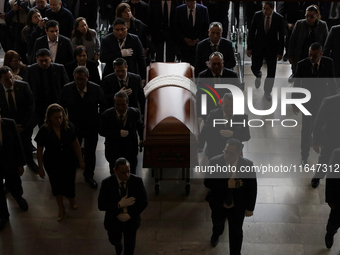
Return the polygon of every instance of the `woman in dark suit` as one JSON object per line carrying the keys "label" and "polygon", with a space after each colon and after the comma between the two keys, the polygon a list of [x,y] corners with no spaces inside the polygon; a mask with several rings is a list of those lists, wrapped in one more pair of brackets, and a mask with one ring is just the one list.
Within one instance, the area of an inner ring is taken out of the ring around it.
{"label": "woman in dark suit", "polygon": [[71,62],[65,66],[69,79],[70,82],[74,81],[73,73],[74,69],[78,66],[85,66],[89,71],[90,76],[89,77],[89,81],[93,82],[99,85],[100,85],[101,82],[97,65],[97,63],[88,59],[87,57],[86,48],[82,45],[80,45],[75,48],[74,53],[74,57],[76,60]]}
{"label": "woman in dark suit", "polygon": [[51,104],[46,111],[45,124],[41,127],[34,140],[37,142],[37,155],[39,167],[39,176],[44,179],[46,170],[50,180],[52,191],[58,205],[58,212],[57,221],[61,221],[65,215],[65,207],[63,203],[63,196],[68,198],[72,210],[74,210],[78,208],[75,201],[75,178],[77,166],[77,158],[79,163],[80,168],[84,169],[84,162],[81,153],[81,151],[74,126],[69,122],[64,110],[59,104]]}

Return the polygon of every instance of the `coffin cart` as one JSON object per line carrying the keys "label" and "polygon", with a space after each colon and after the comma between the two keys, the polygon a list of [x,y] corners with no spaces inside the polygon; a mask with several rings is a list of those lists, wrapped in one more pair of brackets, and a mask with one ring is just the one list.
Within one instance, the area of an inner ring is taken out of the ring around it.
{"label": "coffin cart", "polygon": [[[199,130],[197,125],[196,104],[195,93],[196,95],[196,86],[190,79],[194,74],[193,68],[187,63],[152,63],[147,70],[147,84],[144,89],[146,100],[146,104],[144,120],[145,125],[143,146],[144,146],[143,168],[151,168],[155,181],[155,192],[158,196],[160,187],[160,180],[163,180],[163,168],[182,168],[182,180],[186,180],[185,192],[188,196],[190,193],[190,166],[197,165],[197,139]],[[165,180],[175,180],[169,178]]]}

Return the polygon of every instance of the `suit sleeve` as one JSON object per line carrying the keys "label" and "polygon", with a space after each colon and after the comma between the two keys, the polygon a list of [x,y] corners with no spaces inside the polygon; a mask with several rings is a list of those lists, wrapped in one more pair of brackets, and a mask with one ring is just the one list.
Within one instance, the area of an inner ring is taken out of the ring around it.
{"label": "suit sleeve", "polygon": [[30,122],[34,112],[35,106],[34,98],[31,90],[28,84],[24,88],[24,95],[26,102],[25,114],[23,120],[22,118],[22,123],[18,123],[21,124],[23,128],[26,128],[29,122]]}
{"label": "suit sleeve", "polygon": [[334,46],[333,45],[334,30],[333,27],[332,27],[329,34],[328,34],[325,44],[323,52],[323,55],[329,57]]}
{"label": "suit sleeve", "polygon": [[101,211],[105,211],[109,212],[114,215],[118,215],[119,213],[118,203],[121,199],[118,197],[112,197],[112,184],[109,179],[104,179],[101,186],[98,199],[98,209]]}
{"label": "suit sleeve", "polygon": [[141,118],[141,115],[139,109],[135,108],[137,110],[137,114],[136,119],[137,117],[137,122],[136,126],[139,137],[142,142],[143,140],[144,124]]}
{"label": "suit sleeve", "polygon": [[199,73],[204,70],[205,61],[202,58],[203,51],[202,49],[202,45],[203,47],[202,43],[198,43],[196,47],[196,54],[195,71],[195,76],[198,77]]}
{"label": "suit sleeve", "polygon": [[279,55],[283,55],[284,47],[284,34],[285,36],[284,27],[284,19],[281,17],[279,17],[279,29],[278,34],[279,32],[278,38],[279,42],[278,43],[278,49],[277,54]]}
{"label": "suit sleeve", "polygon": [[[326,197],[326,202],[329,203],[334,203],[338,205],[339,205],[340,184],[339,179],[340,181],[340,178],[339,173],[333,173],[333,175],[331,179],[328,173],[328,175],[326,181],[326,191],[325,193]],[[340,149],[337,149],[333,151],[329,164],[330,165],[340,164],[339,160],[340,156]]]}
{"label": "suit sleeve", "polygon": [[66,56],[67,60],[66,58],[66,64],[67,64],[73,61],[74,60],[73,57],[73,51],[72,46],[70,40],[67,40],[66,47],[67,47],[67,51],[65,52],[67,52]]}
{"label": "suit sleeve", "polygon": [[226,50],[227,54],[225,54],[224,59],[224,67],[231,69],[232,69],[236,66],[236,62],[234,52],[234,50],[231,43],[228,43],[228,47],[227,45],[225,52]]}
{"label": "suit sleeve", "polygon": [[98,86],[99,96],[99,111],[101,115],[107,108],[107,104],[102,88]]}
{"label": "suit sleeve", "polygon": [[[244,193],[245,191],[246,200],[245,209],[249,211],[254,211],[255,206],[256,202],[257,192],[257,182],[256,175],[254,172],[254,177],[252,178],[246,179],[246,183]],[[254,164],[252,163],[249,165],[251,166]]]}
{"label": "suit sleeve", "polygon": [[[244,115],[244,118],[245,126],[240,128],[235,129],[233,135],[232,139],[233,138],[237,139],[242,142],[247,141],[250,139],[250,133],[248,123],[248,116],[246,115]],[[239,126],[240,125],[235,125],[235,127]]]}
{"label": "suit sleeve", "polygon": [[61,69],[62,69],[61,72],[61,77],[62,75],[61,80],[61,87],[62,89],[64,85],[68,83],[69,83],[69,78],[64,66],[62,64]]}
{"label": "suit sleeve", "polygon": [[209,23],[210,25],[209,18],[208,10],[205,6],[201,6],[203,7],[204,14],[203,12],[203,23],[201,29],[199,38],[198,38],[200,41],[206,38],[207,38],[207,32],[209,28]]}
{"label": "suit sleeve", "polygon": [[10,119],[9,122],[12,127],[10,127],[11,131],[9,131],[13,133],[13,143],[15,144],[14,149],[15,147],[15,152],[13,156],[14,158],[14,162],[16,163],[17,167],[24,166],[26,163],[23,148],[20,136],[15,121]]}
{"label": "suit sleeve", "polygon": [[134,210],[131,210],[131,212],[129,212],[129,214],[131,218],[135,218],[139,216],[144,210],[147,207],[148,203],[147,195],[146,190],[144,186],[143,182],[141,178],[136,178],[136,181],[135,186],[136,184],[136,189],[138,192],[138,194],[136,194],[136,201],[134,205]]}
{"label": "suit sleeve", "polygon": [[141,114],[144,115],[145,109],[145,98],[144,89],[143,89],[140,77],[138,77],[137,87],[138,91],[137,94],[138,92],[138,100],[140,107]]}
{"label": "suit sleeve", "polygon": [[209,135],[210,132],[211,134],[213,123],[213,119],[215,118],[212,113],[210,113],[207,118],[207,119],[204,123],[204,125],[202,129],[200,134],[199,135],[198,141],[199,143],[198,148],[203,149],[206,142],[207,142]]}
{"label": "suit sleeve", "polygon": [[[297,21],[294,26],[291,36],[290,41],[289,39],[288,56],[290,58],[294,58],[294,54],[296,46],[297,46],[299,35],[299,33],[301,29],[302,23],[299,21]],[[294,60],[297,61],[297,59]]]}
{"label": "suit sleeve", "polygon": [[[136,44],[137,50],[136,55],[137,53],[137,58],[139,73],[141,77],[143,80],[146,79],[146,65],[144,51],[143,46],[141,42],[137,36],[136,39]],[[135,54],[135,53],[136,52],[132,53]]]}
{"label": "suit sleeve", "polygon": [[[110,63],[111,62],[117,58],[122,58],[121,51],[120,53],[119,47],[113,47],[117,45],[111,45],[113,44],[112,41],[109,40],[109,37],[106,37],[102,39],[102,42],[100,50],[100,61],[104,63]],[[109,34],[108,36],[110,36]]]}

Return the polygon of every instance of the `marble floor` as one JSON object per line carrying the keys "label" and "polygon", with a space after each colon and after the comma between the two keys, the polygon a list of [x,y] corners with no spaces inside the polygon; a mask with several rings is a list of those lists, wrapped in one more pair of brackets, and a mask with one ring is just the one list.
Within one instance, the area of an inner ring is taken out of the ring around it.
{"label": "marble floor", "polygon": [[[20,210],[11,195],[7,195],[8,206],[11,214],[9,223],[0,233],[0,255],[7,255],[60,255],[115,254],[114,248],[110,245],[103,225],[104,213],[97,210],[97,199],[99,190],[91,190],[83,179],[81,171],[78,169],[76,182],[78,211],[67,210],[66,218],[60,223],[56,221],[57,207],[47,179],[43,180],[27,169],[22,177],[24,193],[30,208],[26,213]],[[305,255],[340,254],[340,235],[336,235],[334,245],[330,251],[324,245],[325,228],[330,209],[325,202],[325,184],[323,179],[316,190],[309,185],[312,173],[299,176],[289,175],[284,176],[272,175],[258,176],[258,193],[254,216],[246,219],[243,227],[244,235],[242,254],[247,255]],[[137,174],[143,178],[148,193],[149,205],[142,214],[142,223],[137,236],[136,255],[191,254],[199,255],[228,254],[228,234],[224,233],[218,246],[214,249],[210,245],[211,227],[210,208],[204,200],[207,190],[203,185],[203,179],[191,179],[191,195],[185,196],[184,181],[162,181],[159,197],[154,194],[154,183],[150,169],[141,168],[142,154],[140,154]],[[262,128],[250,128],[251,140],[245,144],[244,156],[254,161],[254,164],[288,165],[293,164],[300,165],[300,125],[293,128],[284,128],[280,125],[271,126],[267,122]],[[108,174],[108,165],[104,156],[103,138],[100,137],[97,150],[97,163],[95,177],[99,184]],[[286,63],[278,63],[276,87],[289,86],[286,79],[290,74],[290,66]],[[263,98],[263,84],[260,89],[253,91],[254,107],[258,109],[268,109],[271,105]],[[249,60],[245,67],[246,87],[254,87],[254,77],[250,72]],[[178,177],[182,174],[178,171],[173,169],[165,172],[165,177]],[[296,119],[300,124],[302,116],[295,116],[289,108],[285,118]],[[311,151],[309,163],[316,163],[318,155]],[[277,112],[262,118],[283,118]],[[257,118],[248,111],[250,118]],[[205,158],[201,153],[200,158]]]}

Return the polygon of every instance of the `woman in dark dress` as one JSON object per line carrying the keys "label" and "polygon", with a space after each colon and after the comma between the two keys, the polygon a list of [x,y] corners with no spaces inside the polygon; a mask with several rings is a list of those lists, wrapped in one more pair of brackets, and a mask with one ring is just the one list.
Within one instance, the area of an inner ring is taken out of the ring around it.
{"label": "woman in dark dress", "polygon": [[59,104],[51,104],[46,111],[45,124],[41,127],[34,140],[37,142],[37,155],[39,167],[39,176],[44,179],[46,170],[50,180],[52,191],[58,205],[58,212],[57,221],[61,221],[65,215],[65,207],[63,203],[63,196],[68,198],[71,208],[75,210],[78,208],[75,202],[75,178],[77,166],[77,157],[79,162],[79,166],[84,170],[84,162],[81,154],[81,150],[79,145],[74,126],[69,122],[64,110]]}

